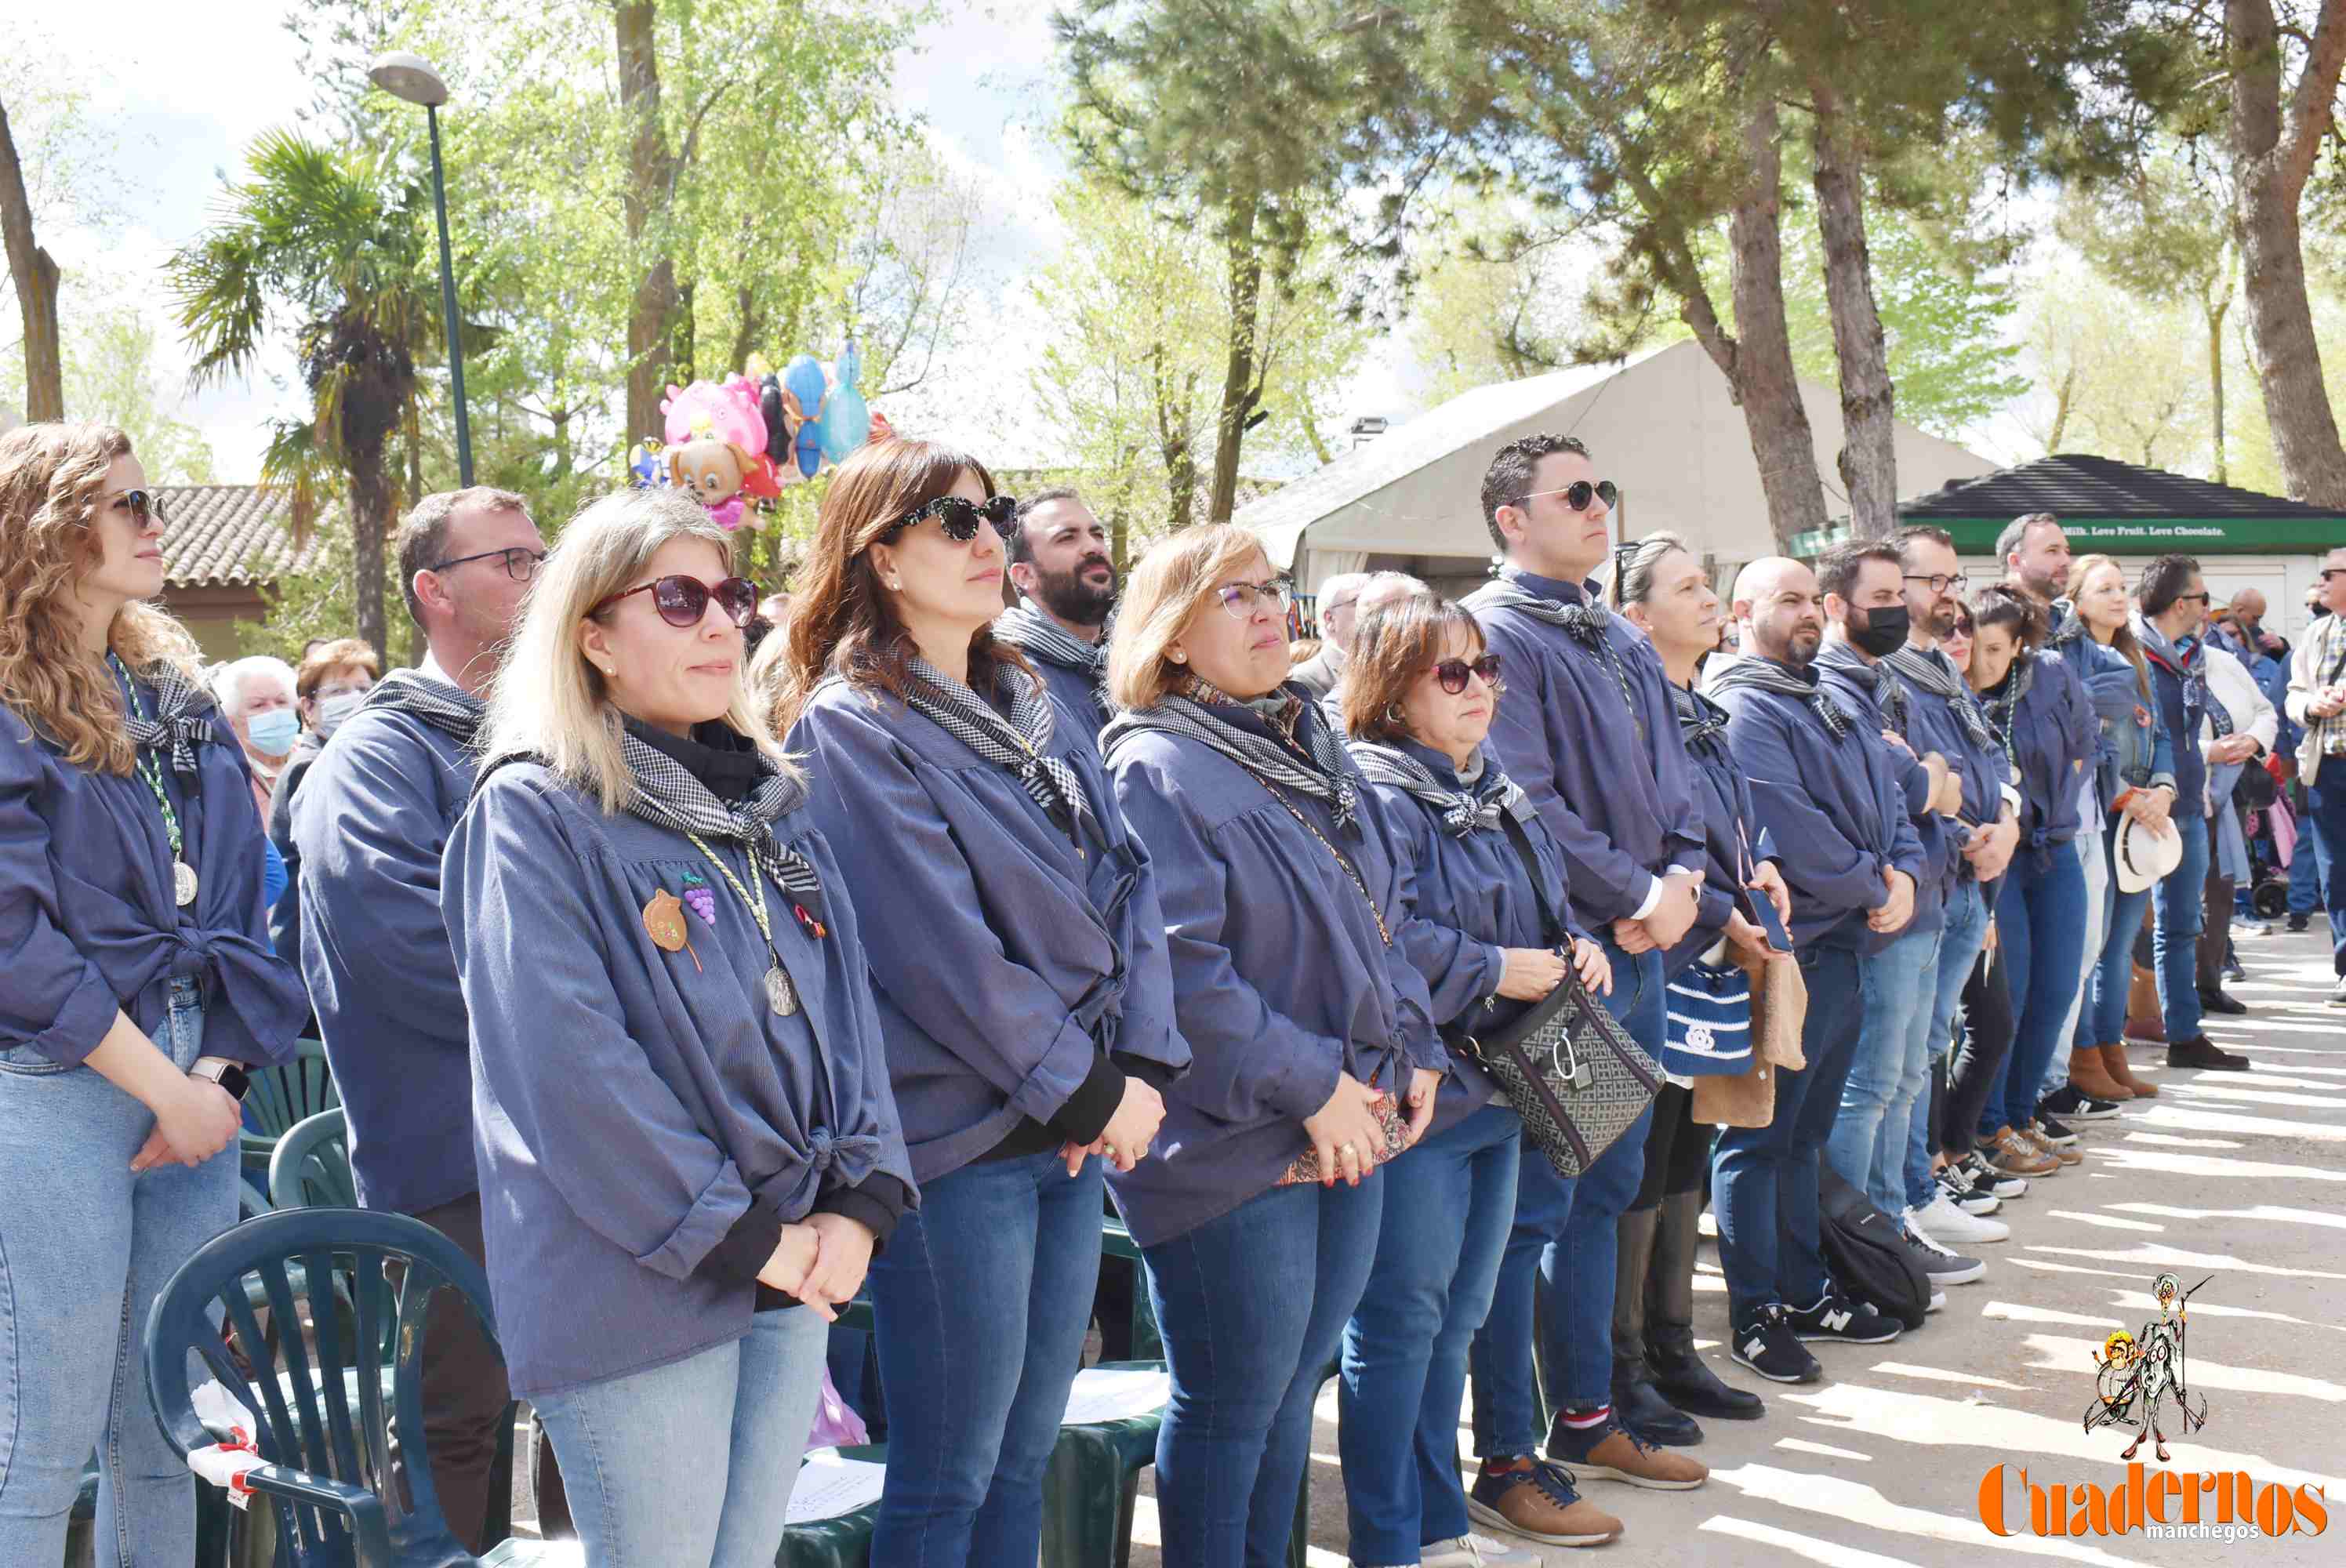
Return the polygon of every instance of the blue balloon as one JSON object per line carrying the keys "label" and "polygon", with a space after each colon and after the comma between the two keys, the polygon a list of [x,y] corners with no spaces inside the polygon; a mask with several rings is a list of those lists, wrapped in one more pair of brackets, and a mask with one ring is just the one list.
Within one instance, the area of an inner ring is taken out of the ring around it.
{"label": "blue balloon", "polygon": [[820,417],[823,409],[827,382],[820,362],[808,354],[795,356],[785,368],[782,376],[783,388],[793,396],[806,422],[800,430],[797,443],[797,459],[802,475],[811,479],[821,468],[823,451]]}
{"label": "blue balloon", "polygon": [[831,390],[821,425],[821,440],[824,456],[834,464],[868,442],[871,420],[868,405],[857,385],[861,368],[860,353],[851,337],[837,361],[837,384]]}

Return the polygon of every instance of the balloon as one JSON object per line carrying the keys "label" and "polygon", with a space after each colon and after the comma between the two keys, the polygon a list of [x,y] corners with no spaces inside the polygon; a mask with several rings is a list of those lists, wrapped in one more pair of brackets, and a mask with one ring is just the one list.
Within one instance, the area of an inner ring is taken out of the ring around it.
{"label": "balloon", "polygon": [[868,439],[871,421],[869,408],[857,384],[861,369],[861,357],[852,338],[848,339],[837,363],[837,383],[831,391],[821,421],[821,442],[823,456],[833,463],[842,461]]}
{"label": "balloon", "polygon": [[793,358],[783,371],[782,381],[786,409],[794,402],[792,412],[800,422],[796,453],[799,469],[804,477],[812,478],[821,468],[823,453],[819,429],[828,386],[821,365],[811,355],[801,354]]}

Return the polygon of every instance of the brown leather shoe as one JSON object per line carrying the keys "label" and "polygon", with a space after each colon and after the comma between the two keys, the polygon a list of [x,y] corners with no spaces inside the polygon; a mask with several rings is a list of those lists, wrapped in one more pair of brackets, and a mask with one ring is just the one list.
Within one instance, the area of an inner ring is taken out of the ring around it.
{"label": "brown leather shoe", "polygon": [[2033,1124],[2030,1128],[2017,1133],[2025,1141],[2066,1166],[2082,1164],[2083,1153],[2076,1148],[2054,1143],[2043,1131],[2040,1124]]}
{"label": "brown leather shoe", "polygon": [[1689,1490],[1700,1485],[1708,1478],[1708,1467],[1678,1451],[1647,1445],[1635,1438],[1615,1420],[1607,1424],[1593,1443],[1564,1425],[1560,1417],[1551,1427],[1546,1450],[1547,1458],[1580,1474],[1619,1481],[1641,1487],[1664,1490]]}
{"label": "brown leather shoe", "polygon": [[2070,1085],[2092,1098],[2118,1103],[2129,1102],[2134,1096],[2132,1092],[2114,1077],[2105,1064],[2105,1057],[2100,1048],[2079,1048],[2072,1052],[2068,1078]]}
{"label": "brown leather shoe", "polygon": [[2005,1176],[2026,1177],[2049,1176],[2062,1170],[2062,1163],[2031,1139],[2025,1138],[2008,1125],[2003,1127],[1979,1149],[1991,1168]]}
{"label": "brown leather shoe", "polygon": [[1569,1546],[1596,1545],[1619,1536],[1623,1522],[1575,1492],[1565,1471],[1535,1459],[1512,1469],[1494,1469],[1494,1461],[1486,1461],[1468,1496],[1468,1514],[1475,1523],[1545,1544]]}
{"label": "brown leather shoe", "polygon": [[2127,1090],[2137,1099],[2156,1097],[2159,1092],[2156,1084],[2133,1074],[2125,1045],[2118,1044],[2100,1046],[2098,1050],[2104,1066],[2109,1076]]}

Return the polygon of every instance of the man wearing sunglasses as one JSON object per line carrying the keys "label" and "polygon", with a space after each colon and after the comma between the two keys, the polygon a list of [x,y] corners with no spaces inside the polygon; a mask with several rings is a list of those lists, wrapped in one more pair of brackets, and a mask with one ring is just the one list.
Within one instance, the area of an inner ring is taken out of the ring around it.
{"label": "man wearing sunglasses", "polygon": [[[479,487],[426,496],[402,523],[395,541],[403,593],[427,648],[420,669],[392,671],[324,747],[294,803],[292,829],[300,851],[303,922],[300,958],[349,1124],[350,1153],[361,1207],[406,1213],[436,1227],[479,1261],[484,1251],[473,1147],[468,1022],[440,908],[441,859],[448,834],[472,793],[482,697],[546,547],[520,494]],[[498,1352],[448,1295],[436,1301],[423,1346],[424,1432],[442,1510],[457,1539],[481,1551],[508,1383]]]}
{"label": "man wearing sunglasses", "polygon": [[2321,565],[2315,604],[2325,613],[2310,625],[2292,655],[2286,704],[2289,718],[2304,728],[2297,748],[2299,776],[2307,794],[2313,854],[2300,854],[2292,870],[2291,929],[2297,929],[2295,885],[2300,877],[2325,894],[2338,983],[2328,1000],[2346,1005],[2346,874],[2341,874],[2341,858],[2346,855],[2346,548],[2329,551]]}
{"label": "man wearing sunglasses", "polygon": [[[1495,580],[1466,599],[1508,678],[1487,743],[1564,850],[1576,923],[1603,938],[1614,977],[1606,1005],[1658,1060],[1665,1033],[1663,954],[1693,926],[1708,852],[1697,785],[1659,658],[1641,632],[1606,609],[1591,578],[1608,555],[1616,485],[1600,475],[1586,446],[1571,435],[1535,434],[1503,445],[1485,472],[1479,500],[1502,565]],[[1524,1161],[1510,1247],[1552,1249],[1546,1342],[1572,1352],[1545,1359],[1554,1417],[1541,1449],[1553,1465],[1676,1490],[1701,1484],[1708,1470],[1624,1427],[1610,1404],[1618,1220],[1640,1187],[1650,1110],[1577,1179],[1564,1178],[1544,1159]],[[1502,1488],[1535,1467],[1527,1445],[1529,1347],[1477,1342],[1475,1403],[1483,1474],[1475,1495],[1500,1516],[1512,1506]]]}
{"label": "man wearing sunglasses", "polygon": [[1024,652],[1086,733],[1095,738],[1108,719],[1103,691],[1106,660],[1105,628],[1122,585],[1110,555],[1107,531],[1076,489],[1055,486],[1019,503],[1014,529],[1005,539],[1008,575],[1021,599],[994,622],[994,636]]}

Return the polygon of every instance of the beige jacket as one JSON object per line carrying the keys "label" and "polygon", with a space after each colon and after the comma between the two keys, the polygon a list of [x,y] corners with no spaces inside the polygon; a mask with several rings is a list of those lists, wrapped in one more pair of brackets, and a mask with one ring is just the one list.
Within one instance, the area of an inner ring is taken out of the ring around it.
{"label": "beige jacket", "polygon": [[2300,780],[2310,788],[2322,763],[2326,739],[2346,723],[2346,713],[2324,720],[2310,715],[2309,704],[2324,687],[2341,679],[2341,667],[2346,667],[2346,618],[2334,614],[2312,624],[2292,651],[2285,707],[2290,719],[2305,728],[2297,753]]}

